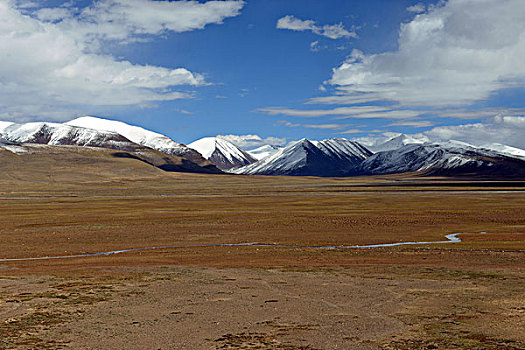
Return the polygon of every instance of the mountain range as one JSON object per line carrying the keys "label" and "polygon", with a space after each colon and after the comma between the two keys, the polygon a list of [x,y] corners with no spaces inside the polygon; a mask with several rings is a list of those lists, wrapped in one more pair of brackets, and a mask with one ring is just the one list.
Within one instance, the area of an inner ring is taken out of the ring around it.
{"label": "mountain range", "polygon": [[344,139],[332,139],[321,141],[311,141],[304,139],[294,143],[259,161],[253,164],[234,170],[236,174],[256,175],[291,175],[314,176],[348,176],[357,175],[358,166],[373,153],[358,143]]}
{"label": "mountain range", "polygon": [[[0,156],[5,158],[10,154],[21,156],[47,153],[62,154],[67,150],[71,152],[80,147],[96,152],[104,150],[104,157],[125,158],[140,162],[167,171],[210,173],[219,174],[225,172],[234,174],[251,175],[330,176],[330,177],[405,173],[409,172],[425,175],[461,176],[525,177],[525,150],[499,144],[490,144],[479,147],[457,141],[433,143],[425,139],[400,135],[370,149],[358,142],[340,138],[315,141],[304,139],[289,144],[285,147],[266,145],[253,150],[245,150],[220,137],[205,137],[186,146],[158,133],[117,121],[93,117],[80,117],[64,124],[43,122],[20,124],[0,121]],[[63,147],[59,152],[56,147]],[[90,153],[83,152],[83,157]]]}
{"label": "mountain range", "polygon": [[[65,146],[90,147],[95,149],[107,149],[116,150],[111,154],[115,157],[135,159],[167,171],[174,171],[208,173],[223,173],[214,165],[205,159],[196,151],[173,141],[165,136],[119,122],[90,117],[77,119],[65,124],[43,122],[20,124],[5,122],[0,122],[0,137],[5,141],[0,147],[22,156],[28,153],[34,153],[36,148],[28,146],[35,144],[45,145],[58,147]],[[52,147],[46,147],[48,151],[52,152]],[[85,123],[90,127],[80,126]],[[44,148],[38,148],[39,152]]]}
{"label": "mountain range", "polygon": [[375,153],[360,164],[360,173],[366,175],[376,175],[415,172],[425,175],[439,175],[446,176],[469,175],[475,176],[479,175],[488,176],[525,176],[525,160],[513,157],[490,150],[472,147],[458,142],[441,143],[407,144],[397,149]]}

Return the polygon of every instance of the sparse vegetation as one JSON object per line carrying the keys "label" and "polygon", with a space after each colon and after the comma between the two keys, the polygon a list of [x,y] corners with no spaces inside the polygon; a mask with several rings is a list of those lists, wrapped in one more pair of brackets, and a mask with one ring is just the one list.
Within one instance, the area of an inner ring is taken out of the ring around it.
{"label": "sparse vegetation", "polygon": [[89,342],[94,347],[110,344],[117,346],[137,333],[146,341],[157,334],[169,344],[180,344],[167,336],[171,330],[183,334],[182,338],[204,348],[317,349],[356,344],[369,348],[400,349],[519,349],[525,347],[524,291],[525,197],[515,184],[484,186],[467,182],[446,187],[443,179],[426,179],[423,187],[389,185],[418,182],[422,179],[393,177],[345,179],[283,178],[174,174],[146,177],[130,181],[106,176],[106,182],[96,182],[88,172],[61,182],[46,183],[47,176],[28,182],[4,178],[0,198],[0,257],[20,257],[77,254],[135,247],[234,242],[255,242],[306,245],[350,245],[422,240],[436,241],[453,232],[473,232],[459,244],[342,250],[319,250],[303,248],[244,247],[177,248],[80,259],[28,262],[0,262],[0,301],[7,311],[0,311],[0,348],[75,348],[75,342]]}

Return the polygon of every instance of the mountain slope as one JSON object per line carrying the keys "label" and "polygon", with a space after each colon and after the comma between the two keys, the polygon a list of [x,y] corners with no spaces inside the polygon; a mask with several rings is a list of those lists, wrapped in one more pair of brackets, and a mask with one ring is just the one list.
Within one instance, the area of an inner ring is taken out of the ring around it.
{"label": "mountain slope", "polygon": [[[167,154],[133,142],[116,132],[98,130],[55,123],[33,123],[19,124],[3,122],[0,126],[0,137],[9,143],[0,147],[17,155],[35,151],[36,148],[24,147],[29,144],[36,144],[54,146],[72,146],[104,148],[122,152],[114,152],[115,156],[134,158],[167,171],[176,171],[210,173],[221,173],[216,167],[206,161],[204,165],[198,164],[182,156]],[[41,148],[37,150],[54,150],[51,148]]]}
{"label": "mountain slope", "polygon": [[188,147],[197,151],[221,170],[226,170],[251,164],[258,161],[248,153],[226,140],[216,137],[207,137],[198,140],[188,145]]}
{"label": "mountain slope", "polygon": [[497,152],[470,147],[458,142],[450,142],[441,144],[409,144],[395,150],[376,153],[367,159],[361,164],[360,169],[363,174],[389,174],[409,172],[419,172],[424,175],[442,175],[446,176],[465,175],[504,176],[525,176],[525,161],[504,155]]}
{"label": "mountain slope", "polygon": [[95,130],[115,132],[123,136],[133,142],[162,152],[168,154],[186,158],[200,166],[209,168],[211,173],[213,166],[196,151],[180,143],[176,142],[164,135],[150,131],[140,127],[134,126],[118,121],[87,116],[75,119],[65,123],[67,125],[93,129]]}
{"label": "mountain slope", "polygon": [[[12,185],[35,184],[36,189],[50,188],[56,185],[63,186],[63,184],[74,183],[81,186],[97,185],[101,181],[112,181],[116,183],[128,179],[139,179],[166,176],[166,172],[151,164],[156,156],[158,162],[164,155],[157,151],[146,149],[141,157],[133,152],[118,151],[107,148],[34,144],[24,144],[16,146],[0,147],[0,168],[2,175],[0,182],[6,189]],[[126,158],[115,154],[128,154]],[[175,157],[171,160],[174,163],[178,162]]]}
{"label": "mountain slope", "polygon": [[342,160],[346,160],[354,164],[363,160],[367,158],[372,155],[372,152],[362,145],[357,142],[352,141],[342,138],[334,138],[321,141],[312,141],[312,143],[318,147],[322,151],[326,154],[333,158],[338,158]]}
{"label": "mountain slope", "polygon": [[255,149],[247,151],[252,157],[258,160],[260,160],[274,154],[279,151],[282,147],[271,145],[265,145]]}
{"label": "mountain slope", "polygon": [[402,147],[409,144],[422,144],[428,141],[428,140],[417,139],[413,137],[403,134],[399,135],[399,136],[392,138],[381,144],[374,146],[367,147],[375,153],[380,152],[394,150]]}
{"label": "mountain slope", "polygon": [[355,171],[363,160],[372,153],[358,143],[342,139],[332,139],[312,142],[306,139],[302,139],[280,150],[276,153],[261,160],[251,165],[235,170],[235,173],[242,174],[277,175],[312,176],[347,176],[356,174]]}
{"label": "mountain slope", "polygon": [[518,157],[522,159],[525,159],[525,150],[518,148],[501,144],[499,143],[492,143],[488,144],[485,144],[478,147],[485,149],[494,151],[507,155],[514,157]]}
{"label": "mountain slope", "polygon": [[37,122],[35,123],[18,124],[12,123],[0,125],[0,136],[9,141],[16,143],[32,143],[54,145],[70,145],[99,147],[122,150],[135,151],[139,146],[126,138],[114,132],[103,132],[91,129],[82,128],[56,123],[47,123]]}

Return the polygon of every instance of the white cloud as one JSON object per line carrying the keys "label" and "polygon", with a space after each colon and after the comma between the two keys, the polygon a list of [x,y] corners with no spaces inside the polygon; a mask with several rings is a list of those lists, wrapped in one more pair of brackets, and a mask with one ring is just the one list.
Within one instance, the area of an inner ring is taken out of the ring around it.
{"label": "white cloud", "polygon": [[[525,138],[522,137],[525,135],[525,117],[521,116],[496,116],[483,122],[477,123],[448,126],[442,126],[436,127],[424,132],[408,135],[416,139],[433,142],[444,142],[454,140],[465,142],[473,145],[480,146],[492,143],[498,143],[523,149],[525,149]],[[400,133],[394,132],[384,132],[377,134],[372,134],[362,137],[354,139],[362,143],[367,146],[372,146],[380,144],[392,138],[400,135]]]}
{"label": "white cloud", "polygon": [[99,39],[110,40],[128,41],[144,35],[156,35],[166,32],[184,32],[203,28],[207,25],[212,23],[219,24],[226,18],[239,15],[240,11],[244,5],[244,1],[210,1],[202,3],[195,1],[168,1],[146,0],[100,0],[95,2],[90,6],[80,9],[70,6],[55,8],[45,8],[38,10],[35,14],[39,20],[56,23],[61,29],[84,37],[84,41],[98,43]]}
{"label": "white cloud", "polygon": [[420,135],[425,136],[434,141],[441,141],[456,140],[466,142],[475,145],[481,145],[491,143],[499,143],[511,146],[525,149],[525,138],[522,136],[525,135],[525,117],[498,116],[481,123],[468,124],[453,126],[440,126],[416,135]]}
{"label": "white cloud", "polygon": [[[187,93],[175,91],[174,87],[183,85],[194,86],[205,84],[203,77],[184,68],[169,68],[146,65],[137,65],[125,60],[118,60],[112,56],[100,53],[94,43],[104,39],[129,40],[137,35],[156,34],[166,31],[182,31],[202,28],[206,23],[220,23],[224,17],[237,15],[243,2],[231,1],[199,3],[194,1],[159,2],[148,0],[133,0],[127,1],[103,0],[90,7],[78,10],[70,8],[43,9],[27,14],[17,7],[14,1],[0,0],[0,117],[11,120],[35,115],[57,119],[66,119],[79,114],[102,110],[108,106],[123,106],[127,105],[148,106],[155,102],[192,97]],[[122,14],[117,19],[117,9],[123,10]]]}
{"label": "white cloud", "polygon": [[[377,101],[377,96],[370,94],[354,94],[350,95],[342,94],[339,91],[339,94],[334,96],[325,96],[312,98],[307,101],[306,104],[326,104],[331,105],[336,104],[345,105],[366,103],[373,102]],[[319,89],[324,92],[328,89],[322,84]]]}
{"label": "white cloud", "polygon": [[217,136],[228,141],[243,149],[247,150],[257,148],[266,145],[282,146],[286,144],[286,138],[271,137],[263,138],[258,135],[220,135]]}
{"label": "white cloud", "polygon": [[419,128],[424,127],[430,127],[435,125],[435,123],[431,121],[419,120],[415,120],[411,121],[401,121],[392,123],[387,126],[406,126]]}
{"label": "white cloud", "polygon": [[366,136],[351,139],[354,141],[356,141],[366,146],[371,147],[382,144],[383,143],[391,139],[400,135],[401,135],[401,133],[393,132],[379,132],[381,133],[374,134],[370,134]]}
{"label": "white cloud", "polygon": [[309,124],[293,123],[286,120],[279,120],[278,123],[288,127],[294,128],[299,127],[314,129],[331,130],[342,130],[349,127],[349,124],[338,124],[334,123],[328,124]]}
{"label": "white cloud", "polygon": [[320,48],[319,41],[315,41],[310,43],[310,49],[312,52],[316,52],[320,51]]}
{"label": "white cloud", "polygon": [[389,111],[391,108],[376,106],[358,106],[354,107],[343,107],[325,110],[302,110],[294,109],[283,107],[271,107],[261,108],[256,111],[265,113],[271,115],[282,115],[298,117],[318,117],[336,115],[354,115],[366,113],[382,112]]}
{"label": "white cloud", "polygon": [[491,94],[500,89],[509,87],[522,86],[525,79],[525,65],[522,60],[525,55],[525,7],[522,0],[450,0],[442,5],[431,7],[427,13],[418,15],[410,23],[402,24],[399,36],[399,49],[394,52],[371,55],[365,55],[355,50],[351,57],[334,71],[330,83],[343,88],[343,92],[350,94],[365,94],[378,100],[390,100],[397,101],[403,105],[434,106],[453,106],[468,105],[481,100],[486,100]]}
{"label": "white cloud", "polygon": [[300,127],[302,125],[298,123],[292,123],[286,120],[279,120],[277,123],[284,125],[288,127],[292,127],[292,128],[296,127]]}
{"label": "white cloud", "polygon": [[354,134],[363,133],[364,131],[360,129],[351,129],[341,132],[337,133],[339,134]]}
{"label": "white cloud", "polygon": [[410,6],[407,9],[407,11],[415,13],[420,13],[424,12],[426,8],[424,4],[420,3],[417,3],[417,4]]}
{"label": "white cloud", "polygon": [[402,110],[389,110],[367,113],[360,113],[356,114],[337,117],[334,119],[348,119],[352,118],[359,119],[375,119],[379,118],[390,119],[408,119],[415,118],[425,113],[424,111],[416,110]]}
{"label": "white cloud", "polygon": [[353,30],[349,31],[345,29],[342,23],[331,25],[318,26],[315,21],[311,20],[302,20],[295,17],[291,15],[287,15],[287,16],[280,18],[277,23],[277,29],[284,29],[296,31],[310,31],[318,35],[326,37],[331,39],[350,38],[357,38],[357,34]]}
{"label": "white cloud", "polygon": [[338,130],[341,130],[347,128],[348,126],[348,124],[304,124],[300,126],[307,128],[320,129]]}
{"label": "white cloud", "polygon": [[[398,109],[392,109],[391,107],[373,106],[352,106],[348,107],[340,107],[331,109],[313,110],[302,110],[283,107],[272,107],[260,108],[257,111],[272,115],[283,115],[297,117],[304,117],[308,118],[313,117],[318,117],[333,116],[333,119],[341,120],[342,119],[376,119],[380,118],[389,119],[411,119],[430,112],[422,110]],[[438,114],[438,111],[433,111],[432,113]]]}
{"label": "white cloud", "polygon": [[37,2],[33,1],[25,0],[16,0],[14,1],[17,7],[23,9],[37,8],[40,6]]}

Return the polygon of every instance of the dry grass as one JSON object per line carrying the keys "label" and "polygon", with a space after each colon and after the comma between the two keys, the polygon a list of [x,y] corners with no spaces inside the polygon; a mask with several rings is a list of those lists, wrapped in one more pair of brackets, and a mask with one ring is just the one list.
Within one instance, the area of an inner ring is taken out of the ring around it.
{"label": "dry grass", "polygon": [[[22,170],[12,168],[0,183],[0,257],[9,258],[77,254],[136,247],[218,243],[262,242],[295,245],[348,245],[411,241],[437,241],[452,232],[471,232],[461,244],[409,246],[377,249],[333,250],[239,247],[186,248],[133,252],[114,256],[67,260],[0,263],[0,301],[8,307],[0,319],[0,348],[87,348],[96,346],[126,344],[138,326],[141,334],[159,342],[172,329],[189,336],[187,341],[204,344],[202,348],[247,348],[320,349],[335,346],[360,349],[500,349],[523,349],[525,260],[525,194],[518,183],[444,183],[443,179],[396,177],[336,179],[221,176],[138,172],[125,177],[100,163],[102,174],[87,171],[47,183],[49,173],[43,170],[27,181],[18,177]],[[187,332],[202,325],[200,314],[214,318],[217,302],[228,306],[236,325]],[[381,337],[356,331],[370,326],[370,312],[381,321]],[[167,303],[174,309],[154,323],[146,310],[163,309]],[[345,311],[324,318],[317,313],[331,307]],[[98,339],[83,331],[90,327],[106,336]],[[255,310],[281,310],[275,318]],[[131,313],[138,323],[120,324],[128,321],[125,311]],[[348,296],[359,294],[352,307],[346,304]],[[224,294],[224,286],[236,286],[233,293]],[[112,307],[124,310],[118,319]],[[422,181],[422,186],[404,186]],[[383,299],[379,309],[372,305]],[[210,272],[209,267],[224,268]],[[306,299],[312,308],[304,307]],[[120,336],[111,329],[120,329]],[[334,292],[332,285],[341,286]],[[193,266],[183,269],[173,266]]]}

